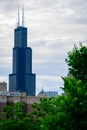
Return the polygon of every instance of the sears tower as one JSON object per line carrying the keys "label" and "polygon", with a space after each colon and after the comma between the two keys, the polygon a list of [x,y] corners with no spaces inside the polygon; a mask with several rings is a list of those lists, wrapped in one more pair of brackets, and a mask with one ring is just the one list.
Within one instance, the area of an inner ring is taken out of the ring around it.
{"label": "sears tower", "polygon": [[32,49],[29,47],[27,47],[27,29],[28,28],[24,27],[24,10],[22,10],[22,26],[20,26],[19,11],[18,12],[18,25],[16,29],[14,29],[14,40],[13,57],[13,71],[12,69],[13,73],[11,74],[9,74],[9,91],[12,92],[24,92],[29,96],[35,96],[36,82],[36,75],[32,73]]}

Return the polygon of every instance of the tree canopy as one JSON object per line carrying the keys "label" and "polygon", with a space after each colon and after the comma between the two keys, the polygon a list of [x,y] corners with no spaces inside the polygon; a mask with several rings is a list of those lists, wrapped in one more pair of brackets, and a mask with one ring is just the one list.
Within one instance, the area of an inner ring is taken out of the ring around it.
{"label": "tree canopy", "polygon": [[70,74],[75,77],[75,78],[80,79],[85,82],[87,82],[87,47],[81,44],[80,43],[80,47],[77,47],[75,44],[72,52],[71,50],[68,54],[68,58],[66,60],[67,65],[68,63],[69,69],[69,74]]}

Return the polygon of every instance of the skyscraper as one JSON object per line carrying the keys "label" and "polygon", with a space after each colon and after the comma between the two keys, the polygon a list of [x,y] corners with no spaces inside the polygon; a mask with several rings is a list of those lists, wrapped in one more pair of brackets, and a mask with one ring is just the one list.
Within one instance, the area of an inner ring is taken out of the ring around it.
{"label": "skyscraper", "polygon": [[[20,26],[19,21],[18,19],[18,26],[15,30],[14,28],[14,41],[13,56],[13,73],[11,74],[9,74],[9,91],[12,92],[27,92],[25,93],[29,96],[35,96],[36,82],[36,75],[32,73],[32,49],[29,47],[27,47],[27,28],[23,26],[23,18],[22,21],[22,26]],[[19,13],[18,16],[19,18]]]}

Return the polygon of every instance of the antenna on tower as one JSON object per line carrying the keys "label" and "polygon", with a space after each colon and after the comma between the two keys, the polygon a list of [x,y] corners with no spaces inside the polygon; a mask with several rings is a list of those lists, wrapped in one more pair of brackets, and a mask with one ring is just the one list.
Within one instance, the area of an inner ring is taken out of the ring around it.
{"label": "antenna on tower", "polygon": [[22,26],[24,26],[24,5],[22,3]]}
{"label": "antenna on tower", "polygon": [[18,6],[18,26],[20,26],[20,17],[19,8],[19,4]]}

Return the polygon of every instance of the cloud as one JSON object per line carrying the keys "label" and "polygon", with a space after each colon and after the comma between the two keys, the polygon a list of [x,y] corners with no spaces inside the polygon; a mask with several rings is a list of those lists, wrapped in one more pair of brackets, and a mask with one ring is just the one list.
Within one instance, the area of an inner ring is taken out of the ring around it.
{"label": "cloud", "polygon": [[[37,91],[41,90],[41,86],[46,87],[43,89],[50,90],[58,90],[58,87],[63,85],[63,81],[61,80],[61,76],[63,76],[67,75],[68,71],[68,67],[66,63],[65,62],[65,58],[67,58],[67,53],[72,50],[75,43],[78,44],[81,42],[87,43],[87,0],[54,0],[56,1],[50,0],[45,0],[47,1],[39,0],[33,0],[29,1],[25,0],[21,0],[24,2],[25,10],[25,24],[28,28],[28,46],[32,48],[33,54],[33,72],[36,73],[37,77]],[[17,23],[17,16],[18,0],[7,0],[9,1],[4,0],[0,2],[0,80],[4,80],[8,81],[8,74],[12,72],[12,49],[14,45],[14,28],[16,27]],[[20,21],[21,19],[21,5],[20,7]]]}

